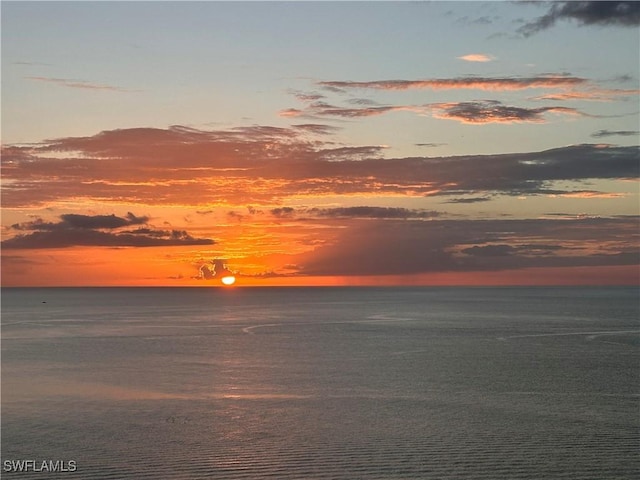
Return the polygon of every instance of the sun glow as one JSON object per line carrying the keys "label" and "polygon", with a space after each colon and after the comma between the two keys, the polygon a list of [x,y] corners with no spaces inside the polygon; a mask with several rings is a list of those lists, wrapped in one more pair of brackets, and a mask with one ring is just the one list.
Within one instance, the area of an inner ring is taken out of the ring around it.
{"label": "sun glow", "polygon": [[235,276],[225,276],[221,278],[221,281],[224,285],[229,286],[234,284],[236,280]]}

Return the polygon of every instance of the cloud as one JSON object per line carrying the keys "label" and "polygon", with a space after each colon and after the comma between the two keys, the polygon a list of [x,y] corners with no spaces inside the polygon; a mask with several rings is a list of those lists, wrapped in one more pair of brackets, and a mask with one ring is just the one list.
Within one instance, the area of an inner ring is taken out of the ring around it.
{"label": "cloud", "polygon": [[132,91],[123,88],[110,85],[100,84],[90,82],[81,80],[66,79],[49,77],[35,76],[27,76],[26,79],[36,81],[50,83],[65,87],[79,89],[125,92],[129,92]]}
{"label": "cloud", "polygon": [[[352,118],[360,118],[377,116],[393,112],[412,112],[424,115],[432,111],[434,118],[455,120],[469,124],[504,123],[502,124],[527,122],[542,123],[546,121],[544,115],[546,113],[558,113],[568,115],[586,115],[572,108],[557,106],[530,108],[507,106],[496,100],[481,100],[477,101],[450,103],[435,103],[415,106],[411,105],[382,106],[356,108],[331,106],[326,104],[319,105],[315,104],[310,105],[306,110],[296,110],[296,116],[320,117],[325,116]],[[419,144],[423,146],[433,146],[436,144]],[[290,115],[286,112],[285,117]]]}
{"label": "cloud", "polygon": [[280,218],[294,218],[297,216],[309,217],[310,216],[324,218],[342,218],[365,219],[429,219],[437,217],[442,213],[432,210],[410,209],[399,207],[356,206],[355,206],[354,207],[312,208],[303,208],[295,209],[291,207],[283,207],[272,209],[271,214]]}
{"label": "cloud", "polygon": [[149,217],[138,217],[129,211],[125,217],[118,217],[114,214],[110,215],[94,215],[66,214],[60,215],[61,221],[56,223],[46,222],[39,220],[12,225],[11,228],[15,230],[47,230],[51,231],[56,230],[83,229],[113,229],[133,225],[147,224]]}
{"label": "cloud", "polygon": [[321,217],[344,218],[363,218],[386,219],[394,219],[401,218],[406,219],[410,218],[414,219],[431,218],[439,216],[440,212],[394,207],[354,206],[356,207],[341,207],[321,209],[312,209],[311,213]]}
{"label": "cloud", "polygon": [[311,133],[322,135],[326,135],[333,134],[341,128],[333,126],[321,124],[298,124],[292,126],[293,128],[305,131]]}
{"label": "cloud", "polygon": [[477,101],[450,103],[441,103],[431,104],[430,107],[434,112],[436,118],[456,120],[462,123],[469,124],[506,123],[519,123],[526,122],[541,123],[545,122],[544,113],[556,113],[568,115],[585,115],[575,109],[555,106],[550,107],[528,108],[509,106],[503,105],[501,102],[493,100],[484,100],[482,101]]}
{"label": "cloud", "polygon": [[287,108],[289,109],[284,109],[279,112],[279,116],[284,117],[298,117],[304,115],[304,111],[299,109],[293,108]]}
{"label": "cloud", "polygon": [[306,207],[295,208],[291,207],[279,207],[270,210],[271,215],[278,218],[295,219],[323,218],[344,219],[428,219],[439,217],[442,213],[432,210],[410,209],[398,207],[356,206],[352,207],[344,207],[322,208],[314,207],[310,208]]}
{"label": "cloud", "polygon": [[397,106],[371,106],[360,108],[354,108],[334,106],[323,102],[316,102],[308,106],[305,110],[291,109],[281,110],[280,116],[288,117],[303,116],[309,117],[326,116],[332,116],[350,118],[356,118],[376,116],[391,112],[402,111],[422,112],[424,109],[420,107],[396,105]]}
{"label": "cloud", "polygon": [[517,249],[512,246],[504,244],[493,245],[475,246],[461,250],[462,253],[469,255],[486,257],[505,256],[513,254]]}
{"label": "cloud", "polygon": [[213,240],[193,237],[183,230],[161,230],[150,228],[138,228],[131,230],[121,230],[126,227],[148,223],[148,217],[138,217],[129,212],[126,217],[118,217],[114,215],[88,215],[68,214],[60,215],[60,222],[45,222],[40,219],[34,221],[11,225],[10,229],[17,231],[30,231],[25,234],[21,233],[2,242],[2,249],[26,249],[63,248],[77,246],[138,247],[193,245],[207,245],[214,244]]}
{"label": "cloud", "polygon": [[637,229],[638,217],[628,218],[612,218],[503,220],[434,220],[427,222],[391,220],[381,220],[362,223],[344,229],[333,243],[318,248],[310,254],[302,256],[298,264],[302,275],[407,275],[425,273],[504,270],[534,267],[560,267],[634,265],[639,263]]}
{"label": "cloud", "polygon": [[535,21],[527,23],[518,29],[519,34],[528,37],[553,26],[560,20],[574,20],[581,26],[588,25],[631,27],[640,25],[640,2],[636,1],[559,1],[550,3],[550,7],[545,15],[538,17]]}
{"label": "cloud", "polygon": [[291,207],[281,207],[273,209],[269,212],[274,216],[280,218],[287,218],[292,217],[295,213],[295,209]]}
{"label": "cloud", "polygon": [[622,131],[600,130],[593,133],[590,137],[599,138],[614,136],[636,136],[636,137],[640,136],[640,131],[637,130],[633,131]]}
{"label": "cloud", "polygon": [[306,102],[317,101],[325,98],[325,95],[313,92],[314,93],[308,93],[302,92],[295,90],[289,90],[288,93],[294,95],[298,100]]}
{"label": "cloud", "polygon": [[465,204],[480,203],[490,201],[493,199],[489,196],[484,196],[482,197],[460,198],[454,198],[449,200],[443,203],[458,204]]}
{"label": "cloud", "polygon": [[351,103],[367,106],[358,108],[337,106],[329,104],[325,102],[312,102],[302,110],[293,108],[286,109],[279,112],[279,115],[283,117],[297,117],[316,118],[325,116],[349,118],[360,118],[377,116],[392,112],[403,111],[409,111],[418,113],[422,113],[426,110],[421,106],[401,105],[378,105],[374,102],[368,102],[361,99],[352,99]]}
{"label": "cloud", "polygon": [[484,54],[468,54],[456,58],[470,62],[483,62],[481,63],[493,61],[495,59],[493,56]]}
{"label": "cloud", "polygon": [[574,100],[585,101],[607,101],[607,102],[625,99],[630,96],[639,94],[640,90],[634,89],[595,89],[594,88],[584,91],[572,91],[551,93],[531,98],[534,100],[570,101]]}
{"label": "cloud", "polygon": [[552,74],[532,77],[463,77],[444,79],[407,80],[388,80],[359,82],[355,81],[324,81],[318,82],[319,86],[337,88],[341,90],[354,88],[367,89],[396,90],[423,89],[443,90],[450,89],[469,89],[495,91],[509,91],[536,88],[565,88],[583,85],[588,83],[587,79],[561,74]]}
{"label": "cloud", "polygon": [[[70,199],[154,205],[192,205],[200,211],[208,210],[210,205],[265,205],[284,204],[287,198],[311,195],[320,196],[363,194],[372,195],[479,197],[496,194],[511,195],[563,194],[574,190],[554,188],[554,182],[593,179],[638,178],[639,148],[607,145],[576,145],[536,152],[511,153],[495,155],[433,156],[384,158],[385,146],[351,146],[335,147],[332,143],[310,142],[304,130],[254,127],[229,131],[203,131],[181,127],[165,129],[127,129],[102,132],[93,136],[55,139],[37,144],[4,146],[2,150],[2,200],[4,208],[19,208],[27,206],[50,206]],[[441,104],[438,114],[462,121],[533,121],[548,110],[511,109],[501,104],[482,104]],[[90,221],[114,221],[109,218]],[[75,221],[71,216],[64,221]]]}
{"label": "cloud", "polygon": [[375,116],[394,111],[399,111],[406,110],[408,107],[398,106],[376,106],[378,107],[356,108],[330,107],[319,109],[314,113],[318,115],[337,116],[351,118]]}
{"label": "cloud", "polygon": [[595,198],[621,198],[627,196],[627,194],[623,193],[604,192],[589,190],[577,190],[577,191],[558,193],[557,195],[562,197],[569,198],[588,198],[586,199]]}
{"label": "cloud", "polygon": [[199,269],[198,276],[194,278],[202,280],[214,280],[219,279],[226,276],[232,276],[237,273],[229,270],[226,264],[226,260],[222,259],[213,259],[210,263],[201,265]]}

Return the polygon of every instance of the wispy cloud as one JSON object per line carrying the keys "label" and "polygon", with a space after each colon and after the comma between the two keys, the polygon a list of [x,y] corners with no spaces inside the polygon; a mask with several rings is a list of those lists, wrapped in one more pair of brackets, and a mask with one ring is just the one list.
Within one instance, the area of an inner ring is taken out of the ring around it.
{"label": "wispy cloud", "polygon": [[411,80],[348,81],[322,81],[317,83],[321,86],[342,89],[351,89],[355,88],[364,89],[398,90],[419,89],[445,90],[450,89],[469,89],[493,91],[507,91],[537,88],[565,88],[588,84],[586,79],[568,75],[554,74],[531,77],[465,77],[437,79]]}
{"label": "wispy cloud", "polygon": [[444,143],[434,142],[431,142],[427,143],[418,143],[414,144],[415,146],[422,147],[433,148],[443,146],[448,144]]}
{"label": "wispy cloud", "polygon": [[552,27],[560,20],[573,20],[579,25],[590,25],[632,27],[640,25],[640,2],[636,1],[558,1],[549,3],[549,8],[546,14],[542,15],[532,22],[527,23],[518,29],[518,33],[527,37]]}
{"label": "wispy cloud", "polygon": [[589,190],[578,190],[578,191],[562,193],[558,194],[558,196],[569,198],[582,198],[586,199],[599,198],[621,198],[627,195],[623,193],[604,192]]}
{"label": "wispy cloud", "polygon": [[323,116],[328,116],[350,118],[359,118],[377,116],[392,112],[396,112],[407,111],[421,113],[425,112],[424,106],[398,105],[372,106],[357,108],[336,106],[322,102],[314,102],[303,110],[297,109],[287,109],[280,112],[280,116],[287,117],[306,117],[311,118]]}
{"label": "wispy cloud", "polygon": [[292,126],[293,128],[312,133],[322,135],[326,135],[333,134],[341,128],[329,125],[319,124],[297,124]]}
{"label": "wispy cloud", "polygon": [[640,90],[636,89],[589,89],[582,91],[571,91],[550,93],[532,98],[532,100],[541,100],[564,101],[574,100],[601,101],[611,101],[625,99],[631,96],[640,94]]}
{"label": "wispy cloud", "polygon": [[52,66],[52,64],[43,62],[25,61],[13,61],[15,62],[10,62],[14,65],[26,66],[31,67],[29,66],[40,67],[48,67]]}
{"label": "wispy cloud", "polygon": [[122,92],[132,92],[130,90],[115,86],[90,82],[81,80],[68,79],[37,76],[27,76],[26,79],[35,81],[55,84],[64,87],[80,89],[109,91]]}
{"label": "wispy cloud", "polygon": [[601,138],[613,136],[635,136],[640,138],[640,131],[636,130],[618,130],[614,131],[610,130],[600,130],[590,135],[595,138]]}

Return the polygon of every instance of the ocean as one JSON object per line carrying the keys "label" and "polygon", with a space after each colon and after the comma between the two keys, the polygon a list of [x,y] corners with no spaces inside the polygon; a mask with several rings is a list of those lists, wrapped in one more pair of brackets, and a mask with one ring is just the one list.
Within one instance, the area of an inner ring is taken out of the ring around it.
{"label": "ocean", "polygon": [[230,288],[92,288],[2,289],[2,389],[1,434],[2,478],[163,479],[595,479],[640,479],[640,305],[637,287],[587,288]]}

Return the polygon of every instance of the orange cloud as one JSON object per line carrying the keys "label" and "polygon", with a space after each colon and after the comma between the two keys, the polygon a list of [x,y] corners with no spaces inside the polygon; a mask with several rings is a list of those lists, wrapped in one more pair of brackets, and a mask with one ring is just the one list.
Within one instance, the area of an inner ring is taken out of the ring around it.
{"label": "orange cloud", "polygon": [[[384,146],[349,146],[336,148],[329,142],[325,144],[308,140],[306,129],[292,128],[254,127],[229,131],[203,131],[178,127],[166,129],[134,129],[107,131],[88,137],[65,138],[24,146],[5,146],[2,151],[2,198],[4,207],[46,206],[70,200],[91,200],[105,202],[158,205],[237,205],[281,203],[289,197],[365,194],[415,196],[433,195],[484,196],[483,192],[509,195],[563,193],[549,187],[553,181],[604,178],[637,178],[638,149],[634,147],[579,145],[538,152],[513,154],[442,157],[383,158]],[[578,114],[573,110],[556,107],[520,109],[496,103],[437,104],[437,115],[463,122],[476,123],[522,121],[540,121],[544,113]],[[483,169],[482,177],[473,173],[480,163]]]}
{"label": "orange cloud", "polygon": [[494,60],[494,57],[484,54],[468,54],[456,58],[470,62],[489,62]]}
{"label": "orange cloud", "polygon": [[640,90],[634,89],[592,89],[584,91],[573,91],[552,93],[532,98],[532,100],[548,100],[559,101],[576,100],[599,101],[612,101],[630,96],[639,94]]}

